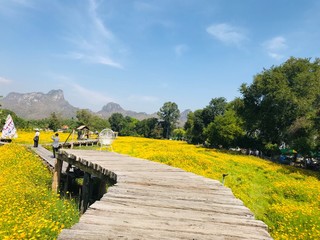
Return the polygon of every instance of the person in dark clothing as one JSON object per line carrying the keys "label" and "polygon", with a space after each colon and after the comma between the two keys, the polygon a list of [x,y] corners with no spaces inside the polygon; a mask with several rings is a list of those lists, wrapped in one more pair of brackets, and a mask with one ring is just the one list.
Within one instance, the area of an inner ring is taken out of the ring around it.
{"label": "person in dark clothing", "polygon": [[37,128],[35,135],[33,139],[34,141],[34,147],[38,147],[40,133],[38,129]]}

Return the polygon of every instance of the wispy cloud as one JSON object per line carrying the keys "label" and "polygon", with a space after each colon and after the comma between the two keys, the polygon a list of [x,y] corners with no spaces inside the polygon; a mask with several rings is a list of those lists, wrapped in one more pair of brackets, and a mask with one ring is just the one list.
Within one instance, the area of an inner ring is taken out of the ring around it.
{"label": "wispy cloud", "polygon": [[[72,22],[74,23],[70,28],[72,29],[69,36],[63,38],[72,44],[73,48],[66,54],[63,56],[76,60],[80,60],[88,63],[95,64],[99,64],[111,67],[123,69],[122,64],[115,60],[115,58],[113,55],[117,52],[113,50],[116,49],[118,44],[116,38],[110,29],[106,25],[102,19],[99,15],[100,6],[97,1],[93,0],[88,0],[89,6],[88,10],[83,13],[84,9],[78,9],[79,12],[74,14],[84,14],[84,16],[73,17],[73,20],[77,18],[77,22]],[[81,6],[85,6],[83,3]]]}
{"label": "wispy cloud", "polygon": [[0,76],[0,84],[10,84],[14,81],[11,80]]}
{"label": "wispy cloud", "polygon": [[278,60],[285,58],[282,52],[288,48],[287,43],[286,45],[286,40],[285,38],[281,36],[277,36],[263,43],[262,45],[265,49],[270,57]]}
{"label": "wispy cloud", "polygon": [[72,104],[81,108],[88,108],[98,110],[104,105],[109,102],[116,102],[112,97],[109,97],[107,93],[102,93],[91,88],[83,86],[74,80],[74,77],[61,74],[53,73],[48,73],[48,77],[55,81],[55,85],[61,87],[65,92],[67,99],[72,99]]}
{"label": "wispy cloud", "polygon": [[134,9],[138,11],[145,12],[151,12],[158,11],[159,9],[159,7],[155,5],[152,5],[152,4],[140,1],[135,1],[134,4]]}
{"label": "wispy cloud", "polygon": [[140,95],[130,95],[128,98],[129,101],[147,102],[155,102],[159,100],[158,98],[154,96]]}
{"label": "wispy cloud", "polygon": [[3,15],[9,17],[13,17],[13,18],[22,13],[23,10],[28,9],[36,9],[35,4],[33,0],[4,0],[0,1],[0,15]]}
{"label": "wispy cloud", "polygon": [[122,69],[123,67],[122,65],[116,62],[110,58],[106,56],[98,55],[90,55],[79,52],[71,52],[64,55],[65,57],[76,60],[81,60],[85,61],[89,63],[98,64],[100,64],[113,67]]}
{"label": "wispy cloud", "polygon": [[174,51],[177,57],[179,57],[183,55],[183,54],[189,50],[189,47],[185,44],[178,44],[180,45],[176,45],[174,48]]}
{"label": "wispy cloud", "polygon": [[74,92],[82,99],[87,102],[91,104],[105,104],[109,102],[113,102],[114,100],[111,98],[97,91],[91,90],[76,83],[70,83]]}
{"label": "wispy cloud", "polygon": [[208,33],[216,39],[228,45],[235,45],[239,47],[241,46],[244,41],[248,39],[244,31],[245,30],[240,29],[240,28],[230,25],[226,23],[221,23],[219,24],[215,24],[211,25],[206,29],[207,33]]}

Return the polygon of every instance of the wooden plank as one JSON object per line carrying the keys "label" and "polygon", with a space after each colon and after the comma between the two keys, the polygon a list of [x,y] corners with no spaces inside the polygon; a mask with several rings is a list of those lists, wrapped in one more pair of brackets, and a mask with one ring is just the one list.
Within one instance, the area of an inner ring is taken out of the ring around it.
{"label": "wooden plank", "polygon": [[215,180],[209,179],[172,167],[162,164],[109,152],[81,150],[66,150],[60,154],[71,158],[86,169],[91,168],[112,175],[116,175],[117,183],[108,189],[101,199],[90,206],[78,223],[70,229],[64,229],[57,239],[183,239],[271,239],[266,226],[263,222],[256,220],[250,210],[243,205],[242,201],[234,197],[231,190]]}

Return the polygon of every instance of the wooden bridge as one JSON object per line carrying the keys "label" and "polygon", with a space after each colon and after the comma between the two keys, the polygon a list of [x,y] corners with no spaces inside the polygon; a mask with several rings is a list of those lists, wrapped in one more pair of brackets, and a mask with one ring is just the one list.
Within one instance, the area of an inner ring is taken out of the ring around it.
{"label": "wooden bridge", "polygon": [[242,201],[235,198],[230,189],[225,187],[218,181],[206,178],[166,165],[115,153],[103,151],[61,149],[56,164],[56,180],[59,185],[59,172],[63,167],[62,162],[69,163],[85,172],[84,183],[95,175],[102,179],[102,187],[105,181],[112,180],[115,184],[109,188],[99,201],[94,202],[81,217],[79,222],[70,229],[64,229],[57,238],[61,240],[82,239],[176,239],[196,239],[200,240],[227,239],[271,239],[266,226],[262,221],[256,220],[250,210],[243,205]]}

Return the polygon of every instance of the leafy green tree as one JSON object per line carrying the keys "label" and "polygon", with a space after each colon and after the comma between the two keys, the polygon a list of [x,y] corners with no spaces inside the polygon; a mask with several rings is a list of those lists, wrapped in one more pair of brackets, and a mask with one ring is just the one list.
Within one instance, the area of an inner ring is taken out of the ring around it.
{"label": "leafy green tree", "polygon": [[226,99],[222,97],[218,97],[220,98],[214,98],[210,101],[209,105],[205,107],[202,111],[202,120],[205,127],[209,125],[214,120],[216,116],[223,115],[226,110],[228,104]]}
{"label": "leafy green tree", "polygon": [[160,126],[158,123],[158,119],[156,118],[147,118],[149,119],[144,119],[140,121],[136,124],[136,131],[138,135],[148,138],[161,138],[161,135],[162,131],[159,132],[159,128]]}
{"label": "leafy green tree", "polygon": [[94,115],[95,116],[92,116],[91,120],[90,129],[93,131],[99,131],[99,132],[106,128],[110,128],[110,124],[108,120],[106,119],[104,119],[98,116]]}
{"label": "leafy green tree", "polygon": [[55,133],[59,128],[60,130],[61,124],[61,117],[60,117],[54,112],[52,113],[51,113],[49,118],[48,121],[48,127],[54,131]]}
{"label": "leafy green tree", "polygon": [[183,140],[185,139],[186,131],[184,129],[180,128],[177,128],[173,130],[173,138],[176,140]]}
{"label": "leafy green tree", "polygon": [[76,112],[76,117],[78,121],[78,125],[80,126],[81,125],[85,125],[89,127],[90,128],[91,123],[93,116],[93,115],[89,110],[85,109],[81,109]]}
{"label": "leafy green tree", "polygon": [[214,121],[210,123],[208,127],[205,129],[205,133],[208,137],[208,141],[210,146],[216,146],[221,145],[225,148],[237,145],[237,140],[242,137],[243,137],[245,133],[242,127],[243,123],[239,117],[237,116],[235,110],[229,109],[222,115],[217,116]]}
{"label": "leafy green tree", "polygon": [[188,114],[188,118],[186,123],[185,124],[184,128],[186,132],[186,137],[188,141],[189,142],[193,144],[203,144],[205,141],[205,137],[203,131],[205,127],[205,124],[203,123],[202,112],[204,110],[196,110],[195,112],[191,112]]}
{"label": "leafy green tree", "polygon": [[[301,59],[292,57],[283,64],[279,66],[274,66],[269,69],[265,69],[261,73],[256,75],[253,82],[250,86],[243,84],[240,89],[243,99],[243,107],[239,109],[238,113],[242,116],[245,121],[245,127],[249,136],[256,135],[266,145],[280,144],[284,142],[291,146],[295,146],[299,149],[306,151],[305,147],[302,142],[308,140],[309,144],[308,148],[312,148],[313,144],[313,139],[319,137],[318,131],[312,131],[314,123],[317,121],[317,115],[319,110],[320,88],[320,83],[319,79],[320,73],[320,59],[315,59],[314,63],[307,59]],[[304,141],[297,141],[300,137]]]}
{"label": "leafy green tree", "polygon": [[163,123],[164,133],[164,137],[168,139],[169,139],[171,132],[174,128],[180,116],[180,112],[176,103],[172,102],[166,102],[160,109],[157,113],[160,119],[163,120],[162,125]]}
{"label": "leafy green tree", "polygon": [[123,126],[119,133],[120,135],[125,136],[133,136],[137,135],[136,129],[136,125],[139,121],[136,119],[129,116],[124,117]]}
{"label": "leafy green tree", "polygon": [[119,133],[120,136],[121,134],[121,130],[123,129],[125,121],[124,116],[120,113],[113,113],[109,118],[108,120],[110,124],[112,130]]}

